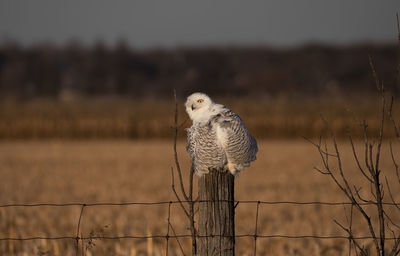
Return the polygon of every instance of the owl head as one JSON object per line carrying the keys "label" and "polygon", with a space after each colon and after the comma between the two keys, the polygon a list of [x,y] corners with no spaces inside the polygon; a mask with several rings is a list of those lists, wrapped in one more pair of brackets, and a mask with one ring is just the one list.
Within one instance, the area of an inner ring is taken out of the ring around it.
{"label": "owl head", "polygon": [[203,93],[196,92],[196,93],[191,94],[187,99],[185,105],[186,111],[193,122],[207,122],[213,113],[212,108],[215,104],[211,98],[207,95]]}

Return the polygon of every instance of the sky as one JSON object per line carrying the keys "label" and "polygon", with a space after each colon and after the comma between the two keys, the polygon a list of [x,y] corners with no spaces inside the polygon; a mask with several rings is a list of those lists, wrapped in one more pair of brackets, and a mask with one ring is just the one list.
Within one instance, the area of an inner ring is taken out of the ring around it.
{"label": "sky", "polygon": [[122,40],[137,48],[166,48],[184,46],[265,46],[288,47],[311,43],[340,44],[350,44],[367,41],[378,42],[395,41],[397,32],[396,12],[400,12],[400,0],[336,0],[332,1],[316,0],[198,0],[146,0],[140,1],[126,0],[0,0],[0,42],[15,41],[26,46],[43,43],[66,44],[72,41],[78,41],[90,45],[100,40],[109,45],[114,45]]}

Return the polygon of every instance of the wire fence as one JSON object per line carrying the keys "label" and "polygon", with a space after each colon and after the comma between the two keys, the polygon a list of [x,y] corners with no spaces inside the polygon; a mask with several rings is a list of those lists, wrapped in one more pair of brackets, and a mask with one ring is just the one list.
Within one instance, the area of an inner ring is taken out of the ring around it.
{"label": "wire fence", "polygon": [[[171,205],[185,203],[195,203],[212,202],[204,200],[198,200],[193,202],[187,201],[170,201],[148,202],[101,203],[47,203],[25,204],[6,204],[0,205],[0,208],[23,207],[80,207],[79,216],[77,216],[77,228],[75,233],[68,236],[43,236],[21,237],[0,237],[0,241],[19,241],[44,240],[71,240],[75,241],[75,255],[79,256],[79,243],[86,240],[91,240],[95,239],[106,240],[137,239],[165,239],[166,246],[165,255],[168,256],[169,243],[170,239],[177,239],[178,244],[182,248],[178,239],[181,238],[192,238],[191,234],[176,234],[171,223]],[[154,235],[134,236],[130,235],[116,236],[80,236],[83,216],[86,208],[105,206],[128,206],[131,205],[141,205],[145,206],[168,205],[168,215],[167,219],[168,227],[166,235]],[[258,234],[259,212],[260,205],[316,205],[335,206],[352,205],[352,202],[328,202],[310,201],[306,202],[286,201],[257,201],[246,200],[242,201],[234,201],[235,208],[240,204],[251,204],[256,205],[256,214],[254,224],[254,233],[238,234],[234,235],[235,238],[244,238],[246,237],[254,239],[253,251],[253,255],[257,255],[257,239],[272,239],[276,238],[289,239],[345,239],[349,240],[350,236],[340,235],[329,236],[315,235],[294,235],[276,234],[266,235]],[[214,234],[206,236],[196,235],[196,238],[223,237],[233,237]],[[374,238],[371,236],[360,236],[358,237],[352,237],[352,239],[361,240]],[[385,202],[384,205],[398,206],[398,203]],[[359,205],[376,205],[372,202],[364,202]],[[397,238],[384,238],[387,240],[394,240]],[[218,202],[231,202],[226,200],[222,200]],[[170,234],[171,230],[173,234]]]}

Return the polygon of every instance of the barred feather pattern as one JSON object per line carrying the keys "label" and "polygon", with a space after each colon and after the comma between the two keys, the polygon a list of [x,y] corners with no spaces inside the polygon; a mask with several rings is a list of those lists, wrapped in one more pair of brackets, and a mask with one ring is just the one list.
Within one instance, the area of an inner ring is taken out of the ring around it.
{"label": "barred feather pattern", "polygon": [[192,163],[196,174],[199,176],[209,172],[209,169],[219,169],[224,167],[227,162],[225,153],[221,147],[216,140],[216,130],[211,123],[208,123],[204,125],[197,124],[187,129],[187,150],[191,158]]}
{"label": "barred feather pattern", "polygon": [[210,117],[209,121],[205,123],[196,123],[187,129],[187,150],[191,158],[195,172],[199,176],[209,172],[209,169],[220,169],[229,170],[233,175],[237,175],[240,171],[249,166],[252,161],[256,160],[256,154],[258,150],[257,143],[254,137],[248,131],[241,119],[237,114],[225,107],[220,112]]}

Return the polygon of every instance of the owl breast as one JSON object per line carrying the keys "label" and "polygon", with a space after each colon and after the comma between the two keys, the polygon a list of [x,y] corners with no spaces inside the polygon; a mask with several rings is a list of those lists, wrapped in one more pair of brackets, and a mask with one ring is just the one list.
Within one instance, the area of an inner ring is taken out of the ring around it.
{"label": "owl breast", "polygon": [[218,133],[217,128],[209,123],[204,125],[196,125],[191,127],[188,131],[188,141],[187,150],[191,157],[194,167],[196,174],[201,175],[209,172],[209,169],[219,169],[224,168],[227,162],[225,153],[217,136],[222,136],[222,134],[217,135]]}

